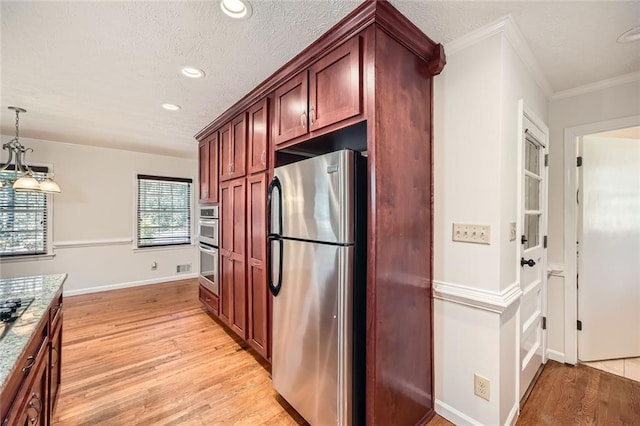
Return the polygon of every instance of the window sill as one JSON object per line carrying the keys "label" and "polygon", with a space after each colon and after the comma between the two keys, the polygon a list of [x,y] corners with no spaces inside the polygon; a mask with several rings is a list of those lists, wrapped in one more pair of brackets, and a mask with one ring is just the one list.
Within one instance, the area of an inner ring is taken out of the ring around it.
{"label": "window sill", "polygon": [[12,257],[4,257],[0,258],[0,264],[18,262],[34,261],[47,260],[53,260],[56,254],[44,254],[42,255],[31,255]]}
{"label": "window sill", "polygon": [[134,247],[133,250],[134,253],[138,253],[151,252],[171,250],[187,249],[195,247],[196,245],[194,242],[189,244],[185,244],[169,246],[147,247]]}

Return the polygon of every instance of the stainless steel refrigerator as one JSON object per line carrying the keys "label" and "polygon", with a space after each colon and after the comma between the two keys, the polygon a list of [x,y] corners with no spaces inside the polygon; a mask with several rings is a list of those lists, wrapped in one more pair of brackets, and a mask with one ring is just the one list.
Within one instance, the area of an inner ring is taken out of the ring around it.
{"label": "stainless steel refrigerator", "polygon": [[354,425],[364,423],[365,326],[366,214],[366,159],[355,151],[341,150],[276,168],[268,190],[269,236],[268,250],[269,284],[273,296],[272,353],[272,378],[274,388],[312,425]]}

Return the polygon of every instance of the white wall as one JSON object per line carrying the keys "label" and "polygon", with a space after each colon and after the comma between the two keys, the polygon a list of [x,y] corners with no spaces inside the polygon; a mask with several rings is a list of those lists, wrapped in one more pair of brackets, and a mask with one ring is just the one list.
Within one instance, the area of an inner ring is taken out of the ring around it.
{"label": "white wall", "polygon": [[[517,324],[520,291],[517,276],[517,243],[509,240],[509,225],[517,220],[517,184],[518,100],[525,99],[526,106],[542,119],[546,119],[548,102],[513,44],[513,23],[508,19],[499,24],[498,31],[479,33],[447,50],[447,63],[442,74],[434,79],[434,216],[434,326],[436,411],[456,424],[504,424],[514,421],[518,409],[516,373],[518,369]],[[491,225],[490,245],[484,245],[453,242],[451,229],[454,222]],[[474,395],[474,373],[489,378],[491,398],[489,402]]]}
{"label": "white wall", "polygon": [[[551,101],[549,109],[550,143],[549,178],[549,262],[557,264],[559,269],[563,270],[564,260],[564,133],[565,128],[578,126],[640,114],[640,81],[636,81]],[[565,282],[562,276],[552,276],[548,283],[547,338],[548,348],[558,360],[563,361],[565,344],[564,331]]]}
{"label": "white wall", "polygon": [[[64,288],[67,295],[123,286],[135,285],[193,276],[199,267],[197,246],[193,245],[178,248],[134,250],[135,192],[137,173],[165,176],[194,178],[194,189],[197,184],[197,158],[189,159],[23,138],[21,142],[35,151],[28,156],[29,163],[51,165],[55,173],[55,179],[62,188],[62,193],[53,196],[53,233],[49,238],[53,243],[53,258],[31,260],[1,261],[0,270],[2,278],[64,272],[69,274]],[[191,274],[175,274],[177,264],[192,264]],[[156,270],[151,270],[150,264],[155,261],[158,265]],[[11,138],[3,134],[2,140]],[[198,196],[195,189],[191,197]],[[195,210],[192,219],[196,219]]]}

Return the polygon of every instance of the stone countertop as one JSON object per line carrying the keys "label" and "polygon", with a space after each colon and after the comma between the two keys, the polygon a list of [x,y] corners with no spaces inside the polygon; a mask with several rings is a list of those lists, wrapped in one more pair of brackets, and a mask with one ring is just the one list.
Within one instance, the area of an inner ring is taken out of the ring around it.
{"label": "stone countertop", "polygon": [[0,340],[0,392],[3,391],[16,364],[25,350],[29,341],[43,318],[48,314],[48,310],[56,294],[67,278],[67,274],[57,274],[53,275],[47,275],[6,279],[0,279],[0,301],[15,297],[30,298],[35,298],[21,316],[5,330],[6,324],[0,322],[0,333],[5,335]]}

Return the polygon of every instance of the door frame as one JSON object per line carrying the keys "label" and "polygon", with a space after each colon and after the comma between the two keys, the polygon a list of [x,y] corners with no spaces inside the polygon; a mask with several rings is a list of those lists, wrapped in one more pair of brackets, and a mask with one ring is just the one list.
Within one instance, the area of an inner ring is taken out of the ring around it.
{"label": "door frame", "polygon": [[640,126],[640,115],[626,117],[597,122],[579,126],[564,128],[564,291],[564,314],[565,318],[564,329],[564,363],[576,365],[578,360],[578,345],[577,322],[578,318],[577,267],[578,209],[576,199],[578,187],[576,159],[578,155],[578,149],[583,137],[590,134],[614,130],[627,127]]}
{"label": "door frame", "polygon": [[[549,154],[549,128],[544,121],[540,118],[525,104],[524,100],[520,99],[518,103],[517,176],[517,193],[516,200],[517,204],[516,215],[516,279],[521,289],[522,284],[520,259],[523,253],[523,249],[518,237],[523,234],[524,226],[523,219],[524,215],[523,205],[524,189],[524,149],[525,143],[524,130],[524,117],[529,120],[544,133],[545,154]],[[516,319],[517,324],[516,343],[516,370],[515,375],[516,379],[515,394],[516,401],[520,402],[520,377],[522,369],[520,355],[521,334],[520,317],[520,305],[519,303]],[[548,281],[547,277],[548,261],[548,248],[543,250],[544,264],[542,268],[542,304],[541,308],[543,317],[547,317],[547,291]],[[544,167],[545,196],[544,205],[544,219],[541,224],[544,228],[544,235],[548,235],[549,197],[549,167]],[[547,330],[543,328],[541,346],[542,356],[542,365],[546,364],[548,359],[547,350]]]}

